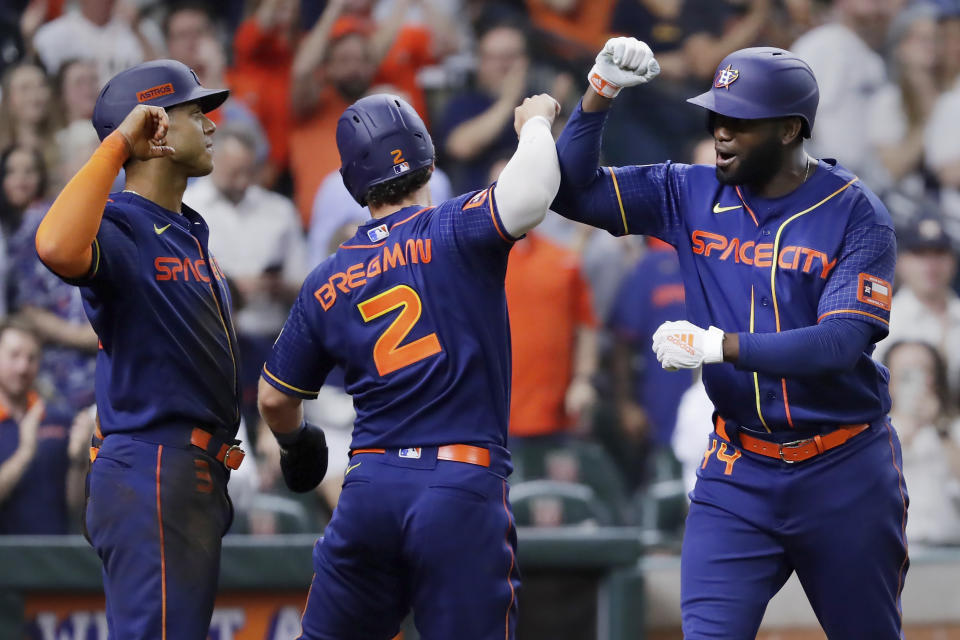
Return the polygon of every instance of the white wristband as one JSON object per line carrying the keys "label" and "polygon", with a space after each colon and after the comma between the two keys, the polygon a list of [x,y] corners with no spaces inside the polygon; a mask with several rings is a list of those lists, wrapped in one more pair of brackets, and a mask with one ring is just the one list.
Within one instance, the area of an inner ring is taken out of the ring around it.
{"label": "white wristband", "polygon": [[615,84],[605,79],[601,74],[599,69],[599,65],[595,64],[588,74],[588,79],[590,84],[597,93],[602,96],[611,99],[617,96],[621,89],[621,86]]}
{"label": "white wristband", "polygon": [[704,334],[704,348],[703,364],[723,363],[723,342],[724,332],[716,327],[710,326]]}

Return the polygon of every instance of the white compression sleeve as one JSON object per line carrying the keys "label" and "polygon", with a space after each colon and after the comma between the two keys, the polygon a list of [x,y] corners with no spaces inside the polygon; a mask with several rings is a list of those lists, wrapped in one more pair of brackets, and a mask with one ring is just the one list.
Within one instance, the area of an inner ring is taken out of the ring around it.
{"label": "white compression sleeve", "polygon": [[560,171],[555,143],[548,120],[542,116],[535,116],[526,122],[521,130],[517,149],[500,174],[494,194],[500,217],[506,231],[513,237],[519,237],[540,223],[558,191],[560,183]]}

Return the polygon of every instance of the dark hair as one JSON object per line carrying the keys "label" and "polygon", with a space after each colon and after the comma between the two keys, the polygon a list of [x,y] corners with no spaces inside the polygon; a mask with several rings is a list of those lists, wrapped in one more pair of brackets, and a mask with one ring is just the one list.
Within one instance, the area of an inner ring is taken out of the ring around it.
{"label": "dark hair", "polygon": [[12,145],[0,152],[0,222],[5,230],[16,229],[20,224],[23,211],[15,209],[9,201],[2,187],[2,183],[6,176],[10,157],[17,151],[24,151],[30,154],[33,159],[39,174],[39,182],[37,192],[37,197],[43,196],[47,187],[47,168],[43,156],[39,150],[21,145]]}
{"label": "dark hair", "polygon": [[927,350],[933,362],[934,392],[941,405],[941,415],[953,415],[954,407],[949,389],[947,369],[945,360],[937,348],[925,341],[904,339],[896,341],[888,349],[883,358],[883,364],[889,369],[894,352],[903,346],[919,346]]}
{"label": "dark hair", "polygon": [[498,29],[509,29],[517,32],[522,36],[524,48],[524,54],[529,57],[531,54],[531,31],[528,22],[521,16],[509,12],[502,15],[494,15],[491,19],[483,20],[478,24],[476,31],[476,40],[477,44],[487,36],[491,32]]}
{"label": "dark hair", "polygon": [[408,196],[427,184],[433,172],[433,166],[428,166],[414,171],[406,175],[383,182],[373,186],[367,191],[366,198],[367,204],[371,206],[382,206],[400,203]]}
{"label": "dark hair", "polygon": [[209,3],[201,0],[179,0],[171,5],[164,16],[162,23],[162,32],[165,39],[169,37],[169,28],[172,17],[177,13],[183,11],[193,11],[205,14],[210,22],[212,27],[215,21],[215,16]]}

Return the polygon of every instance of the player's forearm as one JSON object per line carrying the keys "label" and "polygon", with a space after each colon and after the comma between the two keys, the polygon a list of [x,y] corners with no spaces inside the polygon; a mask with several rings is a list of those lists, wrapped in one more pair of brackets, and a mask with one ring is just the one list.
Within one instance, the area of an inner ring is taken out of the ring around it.
{"label": "player's forearm", "polygon": [[727,343],[732,336],[726,336],[724,347],[724,359],[735,363],[738,369],[753,371],[767,375],[781,377],[811,376],[833,374],[852,370],[860,357],[871,344],[874,328],[868,323],[846,318],[828,319],[817,325],[774,333],[740,333],[736,335],[736,359],[728,358],[728,348]]}
{"label": "player's forearm", "polygon": [[542,221],[550,204],[556,195],[560,181],[560,172],[554,140],[547,119],[541,116],[536,116],[525,123],[521,130],[517,149],[501,173],[494,191],[494,198],[505,230],[513,237],[519,237],[534,227]]}
{"label": "player's forearm", "polygon": [[18,484],[34,456],[35,452],[35,447],[25,447],[21,446],[0,467],[0,505],[6,500]]}
{"label": "player's forearm", "polygon": [[588,379],[592,378],[597,369],[598,361],[598,331],[592,327],[582,326],[577,331],[574,364],[574,376]]}
{"label": "player's forearm", "polygon": [[83,324],[70,322],[51,312],[37,307],[26,306],[20,311],[26,318],[44,341],[51,342],[63,346],[95,353],[98,348],[98,337],[88,322],[84,321]]}
{"label": "player's forearm", "polygon": [[275,435],[279,435],[293,433],[299,429],[303,421],[302,399],[282,393],[261,378],[258,389],[258,407],[261,415],[267,425]]}
{"label": "player's forearm", "polygon": [[80,277],[86,275],[91,266],[92,254],[91,246],[99,229],[103,213],[112,184],[130,153],[128,145],[119,132],[114,132],[105,139],[90,159],[65,186],[41,222],[36,235],[36,247],[39,258],[56,273],[65,277]]}
{"label": "player's forearm", "polygon": [[452,130],[445,145],[446,152],[454,159],[460,161],[468,161],[482,153],[500,134],[504,127],[513,115],[513,109],[517,105],[500,99],[484,112],[477,116],[460,124]]}

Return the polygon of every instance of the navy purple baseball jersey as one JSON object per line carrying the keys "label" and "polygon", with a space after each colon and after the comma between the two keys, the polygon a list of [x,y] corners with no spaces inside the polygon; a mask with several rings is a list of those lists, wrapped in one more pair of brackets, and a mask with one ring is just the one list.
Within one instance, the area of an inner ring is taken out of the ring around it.
{"label": "navy purple baseball jersey", "polygon": [[[807,182],[783,197],[764,200],[743,187],[718,183],[714,167],[673,163],[607,168],[591,189],[604,228],[615,235],[642,234],[656,236],[677,248],[683,275],[688,321],[701,327],[716,326],[727,332],[777,332],[811,326],[832,317],[856,319],[873,325],[875,342],[887,334],[896,250],[894,230],[887,209],[854,175],[832,160],[821,160]],[[742,370],[727,362],[703,368],[704,385],[720,416],[762,430],[816,429],[831,425],[870,422],[886,414],[890,407],[886,369],[863,352],[853,369],[824,378],[784,379]],[[601,124],[605,113],[585,113],[578,107],[567,125],[568,131]]]}
{"label": "navy purple baseball jersey", "polygon": [[352,449],[424,446],[459,443],[506,445],[510,382],[510,337],[504,288],[507,257],[513,241],[502,227],[491,187],[428,208],[407,207],[361,226],[357,233],[309,275],[264,368],[263,378],[282,392],[307,399],[315,397],[327,374],[337,364],[345,369],[345,391],[353,396],[356,412]]}
{"label": "navy purple baseball jersey", "polygon": [[159,425],[182,425],[187,433],[196,426],[235,435],[239,424],[236,338],[231,317],[231,301],[225,278],[207,248],[208,228],[201,216],[184,204],[182,216],[131,192],[111,193],[94,245],[91,271],[85,278],[68,281],[81,286],[86,312],[101,342],[96,371],[96,391],[99,421],[103,434],[132,432]]}

